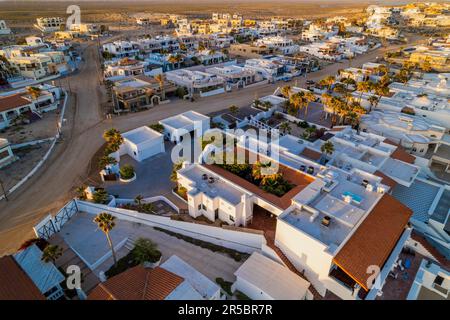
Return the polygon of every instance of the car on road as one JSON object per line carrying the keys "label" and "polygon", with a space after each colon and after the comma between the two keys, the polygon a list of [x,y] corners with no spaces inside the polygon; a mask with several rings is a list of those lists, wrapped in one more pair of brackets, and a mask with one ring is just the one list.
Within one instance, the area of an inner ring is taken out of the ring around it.
{"label": "car on road", "polygon": [[312,85],[316,83],[312,80],[307,80],[306,83],[308,85]]}

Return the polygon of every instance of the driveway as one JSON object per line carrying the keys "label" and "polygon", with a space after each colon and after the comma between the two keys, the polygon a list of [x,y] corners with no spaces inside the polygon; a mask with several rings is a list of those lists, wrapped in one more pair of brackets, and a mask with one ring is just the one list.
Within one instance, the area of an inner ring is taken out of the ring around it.
{"label": "driveway", "polygon": [[133,199],[138,195],[142,195],[144,198],[163,195],[179,207],[184,208],[188,206],[172,193],[172,188],[176,185],[169,179],[173,168],[173,163],[171,159],[171,151],[175,144],[165,141],[165,152],[153,156],[141,162],[139,162],[127,155],[121,157],[120,161],[120,165],[130,164],[134,167],[137,177],[135,181],[128,183],[123,183],[119,181],[111,182],[105,182],[104,186],[110,194],[117,196],[118,198]]}

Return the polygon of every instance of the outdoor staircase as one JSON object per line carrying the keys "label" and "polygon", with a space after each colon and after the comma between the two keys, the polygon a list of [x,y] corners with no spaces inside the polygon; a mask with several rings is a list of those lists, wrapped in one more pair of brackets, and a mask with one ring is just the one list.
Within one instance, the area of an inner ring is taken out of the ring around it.
{"label": "outdoor staircase", "polygon": [[28,111],[23,114],[30,122],[31,123],[39,120],[43,118],[42,117],[39,113],[32,111]]}
{"label": "outdoor staircase", "polygon": [[[268,243],[268,246],[273,249],[283,262],[291,271],[299,276],[309,282],[307,278],[305,277],[303,273],[299,272],[297,269],[286,256],[276,245],[272,243]],[[322,300],[323,298],[313,286],[312,283],[309,288],[310,292],[313,294],[314,300]]]}
{"label": "outdoor staircase", "polygon": [[134,248],[136,239],[135,239],[131,237],[129,237],[126,242],[124,246],[124,247],[130,251]]}
{"label": "outdoor staircase", "polygon": [[414,231],[411,234],[411,238],[416,241],[420,243],[422,246],[429,254],[432,257],[445,268],[450,269],[450,261],[444,256],[433,246],[428,242],[426,238]]}

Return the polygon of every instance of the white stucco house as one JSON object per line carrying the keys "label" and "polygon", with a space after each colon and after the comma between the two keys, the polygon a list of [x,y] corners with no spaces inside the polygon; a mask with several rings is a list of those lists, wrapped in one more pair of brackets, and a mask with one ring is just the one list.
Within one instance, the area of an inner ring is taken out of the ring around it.
{"label": "white stucco house", "polygon": [[17,158],[14,154],[9,143],[7,139],[0,138],[0,168],[4,167],[16,160]]}
{"label": "white stucco house", "polygon": [[204,132],[210,128],[210,119],[209,117],[199,113],[191,110],[159,121],[159,122],[164,128],[164,134],[170,141],[175,142],[180,142],[183,135],[187,133],[194,134],[196,138],[202,136]]}
{"label": "white stucco house", "polygon": [[119,152],[120,156],[127,154],[134,159],[139,162],[151,157],[157,154],[165,151],[163,134],[160,133],[148,127],[144,126],[132,130],[122,134],[124,141],[121,146]]}

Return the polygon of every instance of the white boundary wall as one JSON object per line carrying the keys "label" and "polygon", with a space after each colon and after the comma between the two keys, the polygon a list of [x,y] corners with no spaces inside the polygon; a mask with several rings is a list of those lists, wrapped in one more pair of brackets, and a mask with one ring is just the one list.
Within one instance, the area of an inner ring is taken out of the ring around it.
{"label": "white boundary wall", "polygon": [[107,212],[115,216],[119,219],[133,222],[142,223],[153,227],[157,227],[188,236],[197,239],[213,243],[225,247],[243,252],[250,253],[262,250],[262,246],[267,244],[263,234],[250,233],[242,231],[228,230],[223,228],[187,222],[173,220],[167,217],[141,213],[134,211],[125,209],[109,207],[107,206],[84,201],[76,200],[78,210],[95,215],[101,212]]}
{"label": "white boundary wall", "polygon": [[[21,186],[33,176],[44,163],[52,153],[60,134],[58,131],[54,138],[50,138],[50,139],[54,139],[49,149],[44,156],[28,174],[23,178],[15,185],[7,191],[8,196],[9,195]],[[67,92],[63,89],[62,89],[65,94],[62,108],[60,117],[58,120],[58,124],[59,128],[62,128],[65,110],[66,108],[68,96]],[[1,197],[0,195],[0,200],[4,199],[5,197],[3,194]]]}

